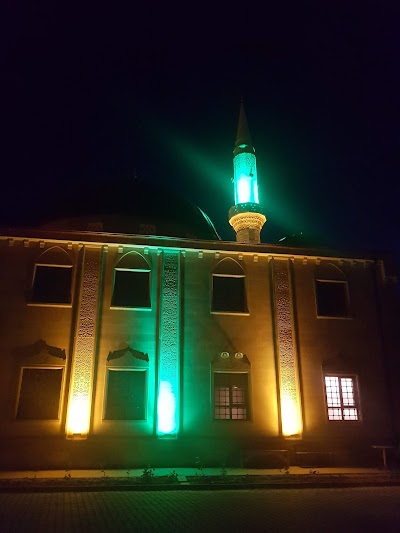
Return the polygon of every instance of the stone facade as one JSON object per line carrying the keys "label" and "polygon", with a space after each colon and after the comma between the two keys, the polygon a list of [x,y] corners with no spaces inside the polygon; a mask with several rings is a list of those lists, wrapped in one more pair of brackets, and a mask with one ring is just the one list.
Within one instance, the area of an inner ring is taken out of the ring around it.
{"label": "stone facade", "polygon": [[[368,257],[272,246],[108,234],[29,230],[4,231],[0,240],[1,267],[0,282],[0,429],[0,468],[58,468],[167,466],[194,465],[197,456],[206,464],[240,464],[245,451],[287,450],[290,462],[299,464],[303,453],[335,454],[348,463],[370,457],[374,444],[394,444],[399,427],[398,399],[388,385],[396,381],[388,371],[397,333],[391,323],[394,283],[383,271],[381,262]],[[40,267],[44,276],[56,268],[71,269],[70,300],[62,303],[42,301],[48,286],[38,287]],[[128,287],[144,294],[140,304],[118,305],[113,295],[116,289],[116,272],[140,272],[139,283]],[[334,283],[347,300],[344,316],[331,316],[319,306],[318,282],[329,295]],[[325,377],[340,381],[341,392],[328,399]],[[226,281],[228,307],[222,310],[214,299]],[[80,426],[76,419],[87,419],[87,427]],[[229,294],[238,290],[238,300]]]}

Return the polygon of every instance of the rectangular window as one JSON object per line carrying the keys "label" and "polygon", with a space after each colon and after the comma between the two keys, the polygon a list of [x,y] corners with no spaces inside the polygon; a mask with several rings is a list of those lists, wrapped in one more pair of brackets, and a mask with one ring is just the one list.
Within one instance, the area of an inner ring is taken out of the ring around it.
{"label": "rectangular window", "polygon": [[115,269],[114,285],[111,306],[114,307],[141,308],[151,308],[150,297],[150,272],[146,271],[123,269]]}
{"label": "rectangular window", "polygon": [[347,282],[343,281],[326,281],[316,280],[316,286],[317,315],[320,317],[348,317],[348,291]]}
{"label": "rectangular window", "polygon": [[22,419],[34,419],[39,420],[58,419],[59,411],[60,395],[63,369],[59,368],[52,369],[34,368],[23,368],[19,395],[19,399],[17,411],[17,418]]}
{"label": "rectangular window", "polygon": [[105,419],[112,420],[145,420],[146,416],[146,371],[126,370],[118,370],[108,369],[107,392],[107,397],[105,413]]}
{"label": "rectangular window", "polygon": [[214,372],[214,419],[247,420],[249,415],[248,402],[248,373],[234,373]]}
{"label": "rectangular window", "polygon": [[32,290],[32,303],[57,304],[67,304],[71,303],[72,266],[62,266],[36,265]]}
{"label": "rectangular window", "polygon": [[325,384],[327,405],[328,419],[333,420],[355,421],[359,420],[359,412],[355,377],[343,376],[325,376]]}
{"label": "rectangular window", "polygon": [[213,284],[212,291],[212,311],[216,312],[237,313],[247,313],[247,309],[245,285],[245,276],[229,276],[213,275],[212,278]]}

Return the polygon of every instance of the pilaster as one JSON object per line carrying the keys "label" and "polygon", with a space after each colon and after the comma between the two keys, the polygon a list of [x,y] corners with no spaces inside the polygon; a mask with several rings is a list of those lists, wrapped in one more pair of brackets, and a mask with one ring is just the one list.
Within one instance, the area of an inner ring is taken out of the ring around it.
{"label": "pilaster", "polygon": [[67,438],[86,438],[90,427],[91,404],[93,385],[93,372],[95,356],[97,329],[99,289],[100,285],[103,247],[84,247],[83,252],[83,258],[76,327],[70,379],[70,388],[67,412],[66,429]]}
{"label": "pilaster", "polygon": [[279,386],[282,432],[284,437],[300,437],[302,432],[302,416],[301,401],[295,332],[292,303],[293,299],[292,294],[290,260],[286,259],[274,258],[270,261],[272,265],[276,330],[276,343],[278,364]]}

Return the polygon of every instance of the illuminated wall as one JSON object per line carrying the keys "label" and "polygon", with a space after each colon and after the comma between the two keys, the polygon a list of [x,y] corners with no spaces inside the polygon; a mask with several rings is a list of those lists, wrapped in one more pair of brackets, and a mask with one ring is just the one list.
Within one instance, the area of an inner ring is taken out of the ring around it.
{"label": "illuminated wall", "polygon": [[93,248],[84,247],[83,266],[76,331],[71,373],[71,381],[67,413],[66,432],[68,438],[85,438],[89,432],[90,422],[93,370],[95,354],[99,287],[101,272],[102,248]]}
{"label": "illuminated wall", "polygon": [[157,434],[161,437],[171,437],[176,436],[179,430],[179,418],[180,396],[179,391],[180,369],[180,251],[164,251],[162,255],[160,320],[160,336],[158,366],[157,428]]}
{"label": "illuminated wall", "polygon": [[[0,239],[0,251],[6,276],[0,276],[0,291],[5,296],[0,302],[0,424],[2,429],[0,443],[0,467],[4,470],[62,469],[66,458],[70,458],[72,468],[88,468],[112,462],[120,468],[140,468],[144,464],[167,467],[189,464],[197,454],[219,465],[243,446],[276,449],[276,437],[302,437],[301,443],[290,443],[290,451],[330,451],[333,443],[338,450],[367,452],[380,434],[383,442],[390,442],[394,428],[387,394],[381,332],[387,341],[395,339],[394,332],[386,337],[387,328],[394,328],[395,286],[390,278],[383,278],[374,260],[294,255],[287,247],[239,246],[222,241],[213,244],[203,241],[166,239],[130,235],[108,235],[111,252],[106,265],[103,294],[102,274],[105,245],[83,240],[100,236],[72,232],[70,245],[65,242],[65,232],[53,232],[51,241],[18,237]],[[213,416],[213,371],[224,371],[223,367],[213,368],[212,363],[223,351],[245,353],[250,363],[249,376],[251,420],[214,421]],[[55,243],[69,251],[76,278],[72,306],[32,305],[28,298],[35,263],[42,250]],[[157,265],[152,265],[152,309],[111,309],[113,276],[116,260],[125,250],[139,249],[148,260],[157,258]],[[20,398],[21,367],[62,368],[65,361],[48,348],[67,353],[61,389],[50,399],[60,403],[60,419],[19,419],[17,408]],[[148,389],[141,397],[148,400],[146,420],[104,420],[104,402],[107,392],[106,373],[110,369],[146,371]],[[210,313],[211,276],[217,263],[229,257],[240,264],[246,273],[246,290],[249,314]],[[360,420],[329,421],[325,396],[324,373],[329,376],[354,376],[354,388],[358,388]],[[315,285],[317,279],[328,281],[346,281],[349,286],[351,318],[318,318]],[[128,345],[149,354],[149,362],[137,360],[129,352],[117,360],[107,360],[110,351],[118,351]],[[78,445],[59,436],[64,426],[68,438],[89,438]],[[377,297],[382,300],[384,330],[380,330]],[[29,348],[38,343],[47,347],[32,357]],[[185,259],[177,244],[185,246]],[[395,360],[394,347],[390,355]]]}
{"label": "illuminated wall", "polygon": [[298,373],[296,349],[294,335],[294,328],[291,303],[290,259],[282,259],[274,258],[271,260],[273,271],[275,308],[276,318],[276,325],[280,395],[282,434],[285,436],[300,436],[302,432],[302,423],[301,406]]}

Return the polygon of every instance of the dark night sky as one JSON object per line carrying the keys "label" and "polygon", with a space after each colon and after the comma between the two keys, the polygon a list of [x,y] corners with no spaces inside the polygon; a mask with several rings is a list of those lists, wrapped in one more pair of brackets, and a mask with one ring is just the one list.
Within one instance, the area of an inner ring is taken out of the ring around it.
{"label": "dark night sky", "polygon": [[2,128],[4,133],[2,223],[25,223],[33,213],[45,211],[47,202],[62,202],[75,188],[112,180],[117,194],[119,185],[137,175],[144,183],[165,185],[181,191],[210,215],[223,239],[233,239],[233,232],[227,222],[227,211],[233,202],[232,175],[232,153],[241,96],[243,96],[257,155],[260,194],[269,219],[263,232],[263,242],[275,242],[284,235],[300,232],[325,245],[392,251],[400,258],[399,243],[400,108],[399,29],[399,3],[357,2],[338,3],[308,2],[299,9],[294,2],[258,11],[256,5],[221,11],[194,4],[184,12],[170,5],[162,11],[155,2],[145,11],[63,11],[59,8],[10,7],[1,39],[3,109]]}

